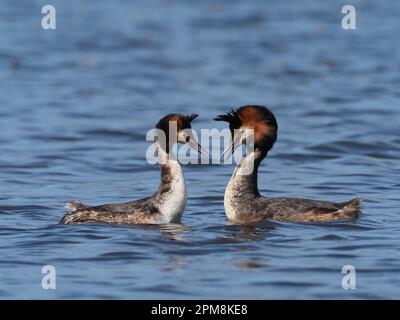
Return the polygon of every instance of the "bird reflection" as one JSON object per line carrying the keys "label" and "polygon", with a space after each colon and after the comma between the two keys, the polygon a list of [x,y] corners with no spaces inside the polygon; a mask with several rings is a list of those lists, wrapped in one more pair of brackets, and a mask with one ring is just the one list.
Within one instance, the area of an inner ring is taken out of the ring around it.
{"label": "bird reflection", "polygon": [[257,241],[264,240],[270,231],[275,229],[274,222],[264,221],[259,223],[251,224],[235,224],[232,222],[228,221],[225,227],[224,226],[225,232],[225,236],[238,240],[251,241]]}
{"label": "bird reflection", "polygon": [[180,235],[186,232],[188,232],[192,231],[192,228],[183,224],[175,223],[169,223],[171,224],[159,225],[155,225],[154,227],[159,229],[161,233],[161,235],[165,237],[166,239],[174,241],[183,241],[184,239]]}

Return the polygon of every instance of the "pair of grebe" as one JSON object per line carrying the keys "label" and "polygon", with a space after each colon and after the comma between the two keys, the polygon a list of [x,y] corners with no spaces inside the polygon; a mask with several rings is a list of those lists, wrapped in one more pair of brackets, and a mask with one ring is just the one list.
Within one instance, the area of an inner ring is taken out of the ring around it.
{"label": "pair of grebe", "polygon": [[[242,144],[246,141],[245,129],[252,129],[254,133],[254,148],[243,157],[234,172],[225,191],[224,202],[225,211],[228,219],[232,222],[241,224],[258,222],[264,220],[271,220],[295,222],[320,222],[344,220],[353,220],[358,217],[360,210],[361,198],[356,198],[346,202],[338,203],[298,198],[274,197],[264,197],[259,193],[257,179],[259,166],[273,146],[277,138],[278,126],[275,116],[267,107],[251,105],[232,110],[226,114],[217,116],[214,120],[228,122],[232,137],[232,144],[224,151],[223,158],[229,156]],[[68,213],[60,220],[61,224],[86,223],[145,224],[162,224],[179,222],[186,206],[187,194],[182,168],[176,159],[170,156],[172,145],[162,144],[157,141],[157,151],[161,168],[161,181],[158,191],[149,197],[131,202],[93,206],[85,205],[79,202],[66,202]],[[191,122],[197,115],[186,116],[179,114],[168,114],[157,123],[156,128],[163,131],[168,142],[169,136],[169,123],[175,120],[177,127],[175,141],[182,144],[189,144],[200,152],[205,152],[190,133],[191,127]]]}

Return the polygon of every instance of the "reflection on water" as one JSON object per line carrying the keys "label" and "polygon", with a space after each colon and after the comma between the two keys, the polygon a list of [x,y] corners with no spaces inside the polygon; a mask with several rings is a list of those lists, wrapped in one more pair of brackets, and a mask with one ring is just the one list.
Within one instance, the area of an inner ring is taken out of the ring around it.
{"label": "reflection on water", "polygon": [[153,226],[153,227],[157,227],[160,229],[161,233],[166,239],[174,241],[184,241],[184,238],[179,236],[181,233],[186,232],[190,232],[192,229],[188,226],[182,225],[184,224],[180,224],[174,223],[176,224],[170,224],[157,226]]}
{"label": "reflection on water", "polygon": [[[52,4],[57,8],[57,30],[46,32],[40,28],[40,2],[27,6],[13,0],[2,5],[0,24],[0,181],[0,298],[109,298],[172,299],[187,298],[310,298],[333,299],[366,298],[399,298],[398,264],[400,145],[398,134],[399,115],[399,1],[364,1],[356,4],[359,16],[357,30],[340,29],[342,2],[300,1],[202,1],[197,3],[178,1],[135,2],[102,0],[95,2],[53,0]],[[300,197],[341,201],[360,195],[364,200],[364,211],[357,222],[302,224],[271,222],[241,226],[227,224],[223,208],[223,194],[233,169],[230,165],[184,166],[189,198],[181,225],[149,226],[57,225],[64,213],[63,202],[74,198],[92,204],[128,201],[150,195],[159,185],[159,168],[145,163],[145,153],[148,146],[144,136],[164,114],[171,112],[200,113],[193,123],[194,130],[226,126],[211,119],[233,107],[251,103],[268,105],[277,116],[280,131],[278,141],[262,165],[259,180],[261,192],[266,195]],[[41,268],[49,263],[57,269],[57,290],[41,290]],[[342,265],[354,265],[357,271],[357,290],[346,291],[341,288]]]}

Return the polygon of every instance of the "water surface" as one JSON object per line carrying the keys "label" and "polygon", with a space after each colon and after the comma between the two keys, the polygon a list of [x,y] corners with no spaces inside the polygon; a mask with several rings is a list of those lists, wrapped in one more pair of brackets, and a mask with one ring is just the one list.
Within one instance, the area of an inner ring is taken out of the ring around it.
{"label": "water surface", "polygon": [[[233,298],[238,299],[329,299],[400,298],[399,258],[400,118],[399,1],[356,1],[358,30],[343,30],[340,25],[342,2],[300,1],[202,1],[195,2],[163,0],[149,2],[54,0],[57,11],[57,31],[43,31],[40,26],[42,1],[2,2],[0,16],[0,298],[100,299],[167,299]],[[252,226],[228,226],[223,209],[223,192],[233,170],[233,165],[184,166],[190,198],[181,225],[150,226],[66,226],[56,224],[64,213],[63,202],[73,198],[92,204],[127,201],[150,195],[158,186],[159,172],[157,167],[145,163],[146,133],[160,117],[169,112],[199,113],[193,128],[223,128],[225,124],[212,121],[213,117],[233,107],[248,103],[268,105],[276,113],[280,129],[278,142],[262,166],[259,181],[261,192],[271,196],[290,196],[341,201],[360,195],[364,200],[364,210],[358,222],[300,224],[268,222]],[[57,290],[43,290],[41,268],[49,263],[57,270]],[[343,265],[353,265],[357,271],[357,290],[342,290]]]}

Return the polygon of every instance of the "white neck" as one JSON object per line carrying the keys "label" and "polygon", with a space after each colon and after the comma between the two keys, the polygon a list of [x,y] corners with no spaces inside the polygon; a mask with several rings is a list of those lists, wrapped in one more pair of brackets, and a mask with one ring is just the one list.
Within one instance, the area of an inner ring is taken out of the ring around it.
{"label": "white neck", "polygon": [[183,172],[181,166],[171,153],[171,157],[160,147],[158,147],[158,153],[161,169],[161,182],[159,191],[157,193],[160,199],[159,206],[159,210],[163,217],[166,223],[172,223],[179,222],[186,206],[187,198],[187,194]]}
{"label": "white neck", "polygon": [[255,160],[261,155],[258,151],[254,151],[242,158],[240,162],[235,169],[226,189],[224,197],[224,206],[226,214],[229,220],[235,221],[240,213],[240,208],[245,202],[250,201],[260,194],[258,192],[257,181],[258,165]]}

